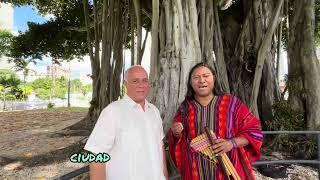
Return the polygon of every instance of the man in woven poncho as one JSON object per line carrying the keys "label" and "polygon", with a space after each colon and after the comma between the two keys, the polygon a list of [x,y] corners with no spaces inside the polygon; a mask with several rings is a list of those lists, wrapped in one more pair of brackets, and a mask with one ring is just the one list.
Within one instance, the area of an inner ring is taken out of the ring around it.
{"label": "man in woven poncho", "polygon": [[260,148],[262,144],[262,136],[260,122],[238,98],[229,94],[216,93],[214,89],[215,75],[214,71],[211,67],[204,63],[199,63],[191,69],[188,79],[188,90],[185,99],[180,106],[174,118],[172,126],[168,133],[169,141],[169,148],[170,154],[181,175],[181,180],[203,180],[224,179],[224,174],[221,166],[214,163],[200,153],[194,151],[190,146],[191,140],[203,133],[203,128],[208,127],[215,132],[217,137],[214,141],[213,149],[216,154],[226,153],[230,159],[241,179],[254,179],[251,163],[259,159],[260,155]]}

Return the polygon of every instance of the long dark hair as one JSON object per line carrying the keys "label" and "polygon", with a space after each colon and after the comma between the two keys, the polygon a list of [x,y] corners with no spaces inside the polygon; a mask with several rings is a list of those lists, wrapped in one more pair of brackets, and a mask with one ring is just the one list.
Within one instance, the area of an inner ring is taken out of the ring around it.
{"label": "long dark hair", "polygon": [[[188,76],[187,87],[187,92],[185,98],[189,100],[191,100],[195,99],[195,92],[192,87],[191,82],[191,78],[192,74],[195,70],[196,69],[200,67],[204,67],[208,68],[211,72],[214,77],[216,74],[214,69],[208,64],[204,62],[200,62],[192,67],[190,71]],[[215,95],[221,95],[222,93],[218,88],[216,84],[217,84],[217,79],[215,79],[213,91],[214,96]]]}

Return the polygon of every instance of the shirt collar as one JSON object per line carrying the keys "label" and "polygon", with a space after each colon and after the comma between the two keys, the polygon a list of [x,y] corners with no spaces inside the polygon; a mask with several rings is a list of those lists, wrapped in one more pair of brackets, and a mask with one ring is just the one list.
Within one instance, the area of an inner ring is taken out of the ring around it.
{"label": "shirt collar", "polygon": [[[132,98],[131,98],[126,94],[123,98],[127,103],[134,107],[137,107],[141,105],[132,100]],[[151,108],[151,104],[146,100],[145,101],[145,107],[150,108]]]}

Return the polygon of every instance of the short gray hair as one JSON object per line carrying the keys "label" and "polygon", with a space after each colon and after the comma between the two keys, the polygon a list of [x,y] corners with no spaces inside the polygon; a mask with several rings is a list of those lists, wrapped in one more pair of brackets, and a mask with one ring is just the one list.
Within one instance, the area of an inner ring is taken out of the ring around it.
{"label": "short gray hair", "polygon": [[127,81],[128,77],[128,72],[132,69],[138,67],[139,67],[145,70],[143,66],[139,65],[134,65],[130,67],[125,71],[124,76],[124,81]]}

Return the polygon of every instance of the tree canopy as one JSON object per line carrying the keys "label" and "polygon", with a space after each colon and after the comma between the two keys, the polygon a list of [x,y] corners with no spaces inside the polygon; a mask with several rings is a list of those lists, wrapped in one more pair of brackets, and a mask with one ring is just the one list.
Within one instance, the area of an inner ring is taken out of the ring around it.
{"label": "tree canopy", "polygon": [[11,41],[12,43],[13,36],[8,30],[0,29],[0,59],[2,55],[3,56],[4,56],[9,54],[11,46]]}

